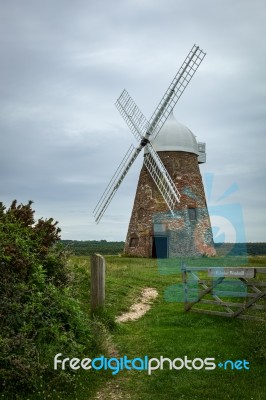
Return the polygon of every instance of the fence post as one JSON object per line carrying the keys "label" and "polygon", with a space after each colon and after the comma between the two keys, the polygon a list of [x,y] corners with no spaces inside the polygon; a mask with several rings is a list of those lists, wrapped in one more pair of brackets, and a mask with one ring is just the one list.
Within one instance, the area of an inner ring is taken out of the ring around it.
{"label": "fence post", "polygon": [[185,262],[182,262],[181,268],[182,274],[182,278],[184,293],[184,311],[187,311],[188,296],[187,279],[187,275],[186,266]]}
{"label": "fence post", "polygon": [[105,301],[105,261],[104,257],[99,254],[93,254],[91,257],[91,315],[101,311],[104,309]]}

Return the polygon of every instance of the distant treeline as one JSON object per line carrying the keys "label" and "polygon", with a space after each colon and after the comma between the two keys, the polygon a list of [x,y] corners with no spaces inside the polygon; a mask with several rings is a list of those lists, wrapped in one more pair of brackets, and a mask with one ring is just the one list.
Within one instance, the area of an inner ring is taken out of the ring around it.
{"label": "distant treeline", "polygon": [[[75,255],[91,255],[95,253],[99,253],[105,255],[114,255],[123,253],[124,245],[124,241],[114,242],[109,242],[105,240],[97,241],[88,241],[66,240],[62,240],[63,245],[68,247]],[[246,255],[266,255],[266,243],[216,243],[215,246],[218,255]]]}
{"label": "distant treeline", "polygon": [[65,240],[62,240],[63,245],[65,246],[76,255],[81,255],[85,256],[87,255],[91,255],[95,253],[99,253],[103,255],[115,255],[123,252],[124,246],[124,241],[116,242],[109,242],[105,240],[95,241],[96,240],[90,241]]}
{"label": "distant treeline", "polygon": [[258,242],[259,243],[254,243],[248,242],[250,243],[216,243],[215,246],[218,255],[266,255],[266,243]]}

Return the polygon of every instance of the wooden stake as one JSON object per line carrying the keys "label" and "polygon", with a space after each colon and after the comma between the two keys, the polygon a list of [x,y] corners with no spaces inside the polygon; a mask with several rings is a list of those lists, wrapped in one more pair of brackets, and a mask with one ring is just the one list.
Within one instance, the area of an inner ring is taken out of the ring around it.
{"label": "wooden stake", "polygon": [[104,309],[105,303],[105,261],[104,257],[99,254],[95,254],[91,256],[91,315],[96,314]]}

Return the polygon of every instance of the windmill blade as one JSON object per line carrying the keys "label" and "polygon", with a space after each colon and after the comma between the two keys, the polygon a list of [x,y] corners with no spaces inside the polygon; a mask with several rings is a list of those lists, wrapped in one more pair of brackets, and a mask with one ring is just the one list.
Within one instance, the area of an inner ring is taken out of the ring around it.
{"label": "windmill blade", "polygon": [[148,132],[148,136],[154,134],[154,138],[158,134],[174,107],[186,88],[205,56],[206,54],[198,46],[194,45],[185,60],[171,83],[168,88],[160,102],[150,119],[150,127]]}
{"label": "windmill blade", "polygon": [[146,133],[149,127],[149,122],[125,89],[117,100],[115,104],[118,110],[122,116],[137,140],[141,140],[142,136]]}
{"label": "windmill blade", "polygon": [[107,187],[96,206],[93,212],[96,222],[98,223],[103,215],[115,194],[133,163],[137,157],[142,148],[142,147],[135,148],[133,145],[131,145],[112,178],[109,183]]}
{"label": "windmill blade", "polygon": [[150,143],[145,146],[148,151],[148,155],[147,153],[144,158],[144,163],[147,168],[157,187],[161,193],[167,205],[173,216],[177,205],[180,201],[181,196],[176,187],[172,179],[163,164],[160,158]]}

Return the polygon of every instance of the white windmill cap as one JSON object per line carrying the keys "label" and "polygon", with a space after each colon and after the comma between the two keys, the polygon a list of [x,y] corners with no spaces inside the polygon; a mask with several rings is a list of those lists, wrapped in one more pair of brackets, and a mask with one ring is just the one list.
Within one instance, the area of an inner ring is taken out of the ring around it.
{"label": "white windmill cap", "polygon": [[154,148],[157,152],[162,151],[179,151],[193,153],[199,156],[197,140],[195,136],[188,128],[177,121],[174,116],[172,111],[169,116],[164,125],[158,134],[154,139],[151,136],[151,142]]}

